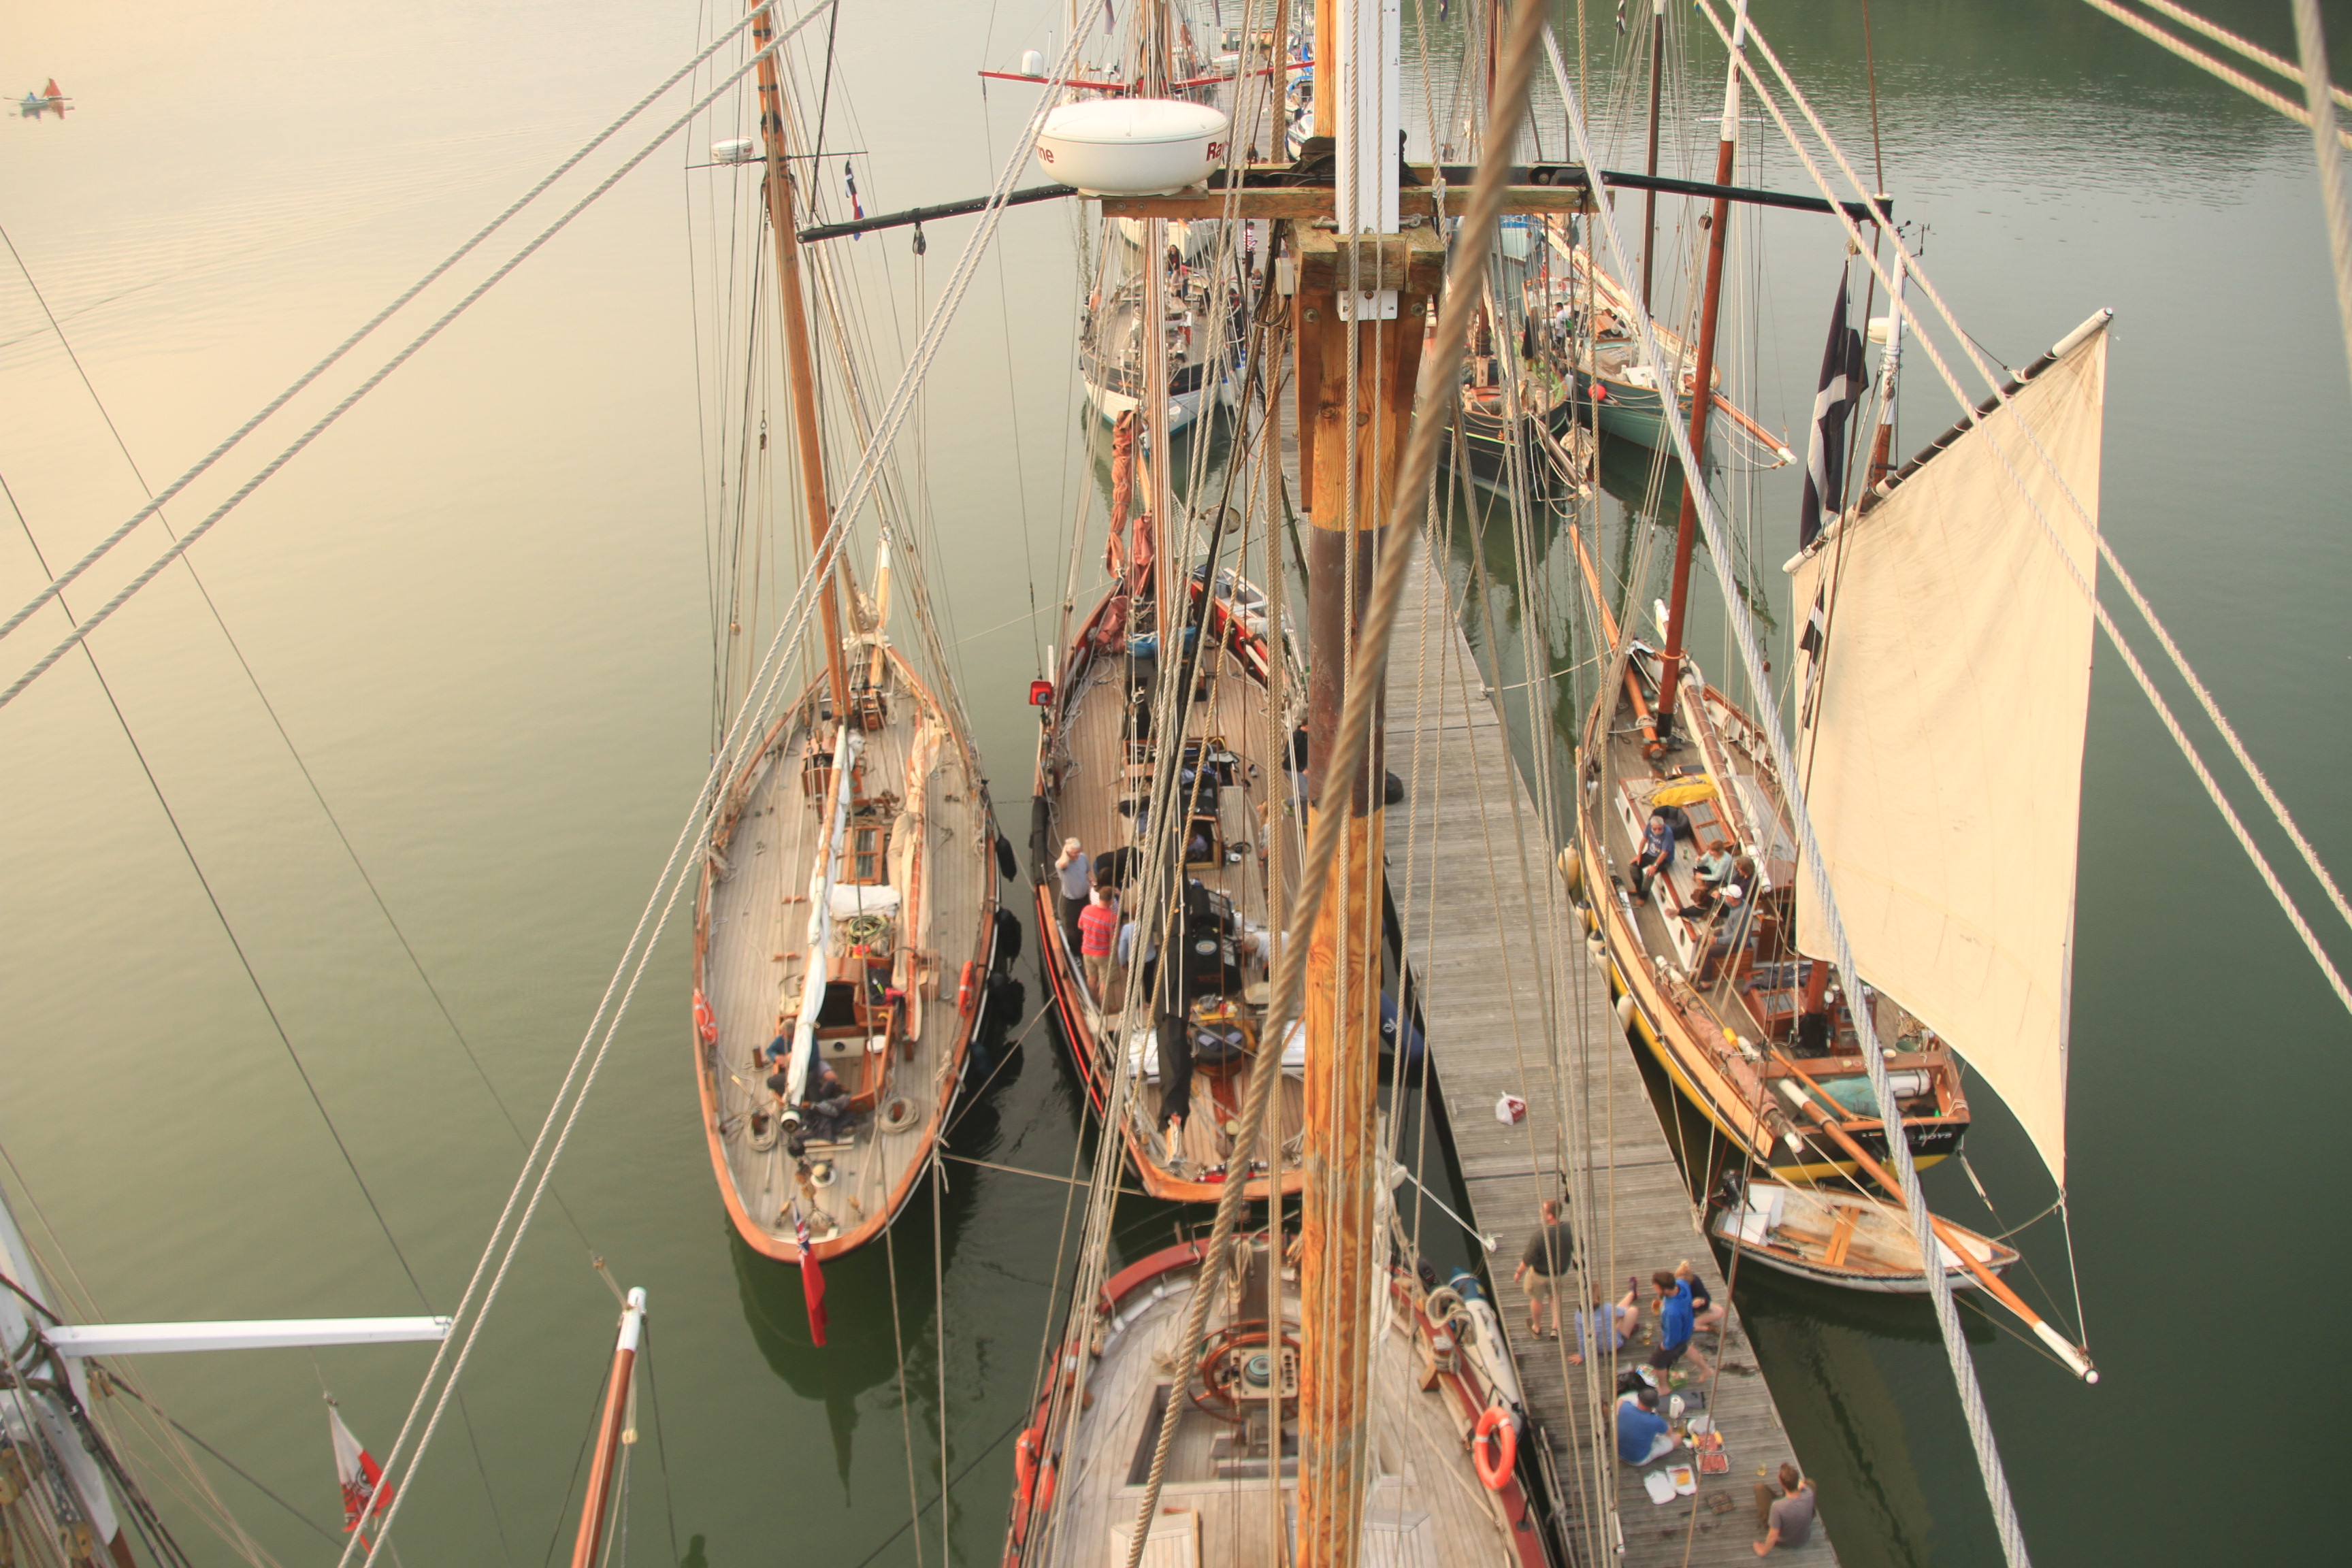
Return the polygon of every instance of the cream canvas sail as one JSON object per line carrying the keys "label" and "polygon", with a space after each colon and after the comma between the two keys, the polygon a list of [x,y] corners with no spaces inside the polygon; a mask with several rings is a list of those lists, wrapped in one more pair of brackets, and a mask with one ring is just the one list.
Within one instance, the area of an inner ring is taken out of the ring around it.
{"label": "cream canvas sail", "polygon": [[[2081,777],[2095,616],[2083,584],[2095,583],[2106,314],[2103,312],[2063,342],[2014,392],[2011,402],[1907,469],[1793,565],[1794,595],[1812,626],[1799,689],[1797,766],[1859,973],[1958,1048],[2016,1115],[2063,1185],[2068,1009]],[[1828,953],[1827,929],[1807,870],[1800,878],[1798,944],[1810,955]]]}

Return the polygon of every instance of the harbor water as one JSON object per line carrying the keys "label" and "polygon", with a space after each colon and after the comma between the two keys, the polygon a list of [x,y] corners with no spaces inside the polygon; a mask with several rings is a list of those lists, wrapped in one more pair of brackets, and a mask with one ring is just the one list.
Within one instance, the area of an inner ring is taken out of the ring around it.
{"label": "harbor water", "polygon": [[[709,762],[714,591],[709,356],[730,303],[697,291],[713,183],[747,176],[698,166],[749,121],[698,120],[247,500],[174,568],[0,714],[0,1176],[54,1267],[118,1321],[447,1311],[593,1016]],[[0,127],[0,589],[12,608],[571,151],[722,25],[705,5],[0,3],[13,94],[54,76],[71,111]],[[615,1314],[597,1258],[649,1290],[652,1334],[625,1513],[627,1562],[898,1565],[995,1560],[1012,1484],[1013,1446],[1074,1239],[1083,1097],[1031,1007],[887,1247],[826,1269],[831,1342],[811,1345],[797,1274],[732,1237],[699,1125],[688,1032],[688,916],[672,914],[395,1536],[409,1562],[524,1563],[563,1549]],[[2098,307],[2116,310],[2102,490],[2104,528],[2322,855],[2351,868],[2352,385],[2341,353],[2309,136],[2087,7],[2061,0],[1876,0],[1871,10],[1886,189],[1925,226],[1925,262],[1990,360],[2022,366]],[[2073,1383],[2036,1345],[1972,1313],[1972,1344],[2035,1558],[2045,1564],[2318,1557],[2333,1533],[2302,1474],[2331,1474],[2347,1457],[2331,1150],[2351,1068],[2345,1016],[2111,648],[2096,652],[2083,807],[2071,1054],[2069,1204],[2020,1237],[2032,1298],[2085,1327],[2105,1379]],[[1072,203],[1010,212],[945,346],[904,452],[929,477],[929,572],[995,800],[1017,844],[1036,736],[1027,685],[1044,663],[1081,496],[1099,481],[1075,358],[1081,215]],[[1948,1369],[1924,1302],[1859,1300],[1752,1274],[1738,1289],[1769,1384],[1845,1563],[1981,1563],[1999,1560]],[[1058,41],[1060,5],[1021,9],[870,3],[839,12],[827,161],[814,177],[873,213],[984,192],[1033,101],[1023,83],[981,80]],[[321,1393],[380,1455],[398,1429],[430,1352],[419,1346],[149,1358],[154,1399],[249,1475],[207,1473],[254,1537],[280,1562],[322,1562],[339,1533]],[[1556,537],[1465,544],[1448,563],[1489,580],[1469,627],[1523,747],[1569,744],[1591,692],[1573,557]],[[1784,213],[1737,231],[1733,370],[1742,406],[1801,450],[1842,238],[1826,219]],[[1755,8],[1760,24],[1851,153],[1866,158],[1872,120],[1859,1]],[[971,220],[853,243],[873,342],[892,375]],[[1976,1095],[1969,1158],[2000,1220],[1954,1162],[1927,1177],[1931,1201],[1985,1230],[2023,1224],[2056,1197],[2014,1121]],[[1726,474],[1743,528],[1741,576],[1788,646],[1797,473]],[[1598,557],[1655,568],[1672,511],[1645,495],[1640,452],[1612,448]],[[164,518],[178,532],[198,521],[360,379],[333,372]],[[1722,58],[1686,12],[1668,173],[1709,156]],[[1586,7],[1594,111],[1612,122],[1603,159],[1638,161],[1612,16]],[[1751,101],[1741,183],[1804,190],[1806,179]],[[148,523],[68,599],[86,616],[168,541]],[[1906,363],[1906,449],[1957,412],[1915,354]],[[352,365],[385,359],[488,269],[454,275]],[[2290,53],[2284,5],[2210,0],[2201,9]],[[503,257],[616,161],[613,153],[489,245]],[[46,612],[8,640],[10,679],[65,632]],[[1694,215],[1663,202],[1663,271],[1685,268]],[[201,1563],[236,1560],[177,1500],[161,1500]],[[1727,668],[1714,589],[1701,573],[1698,652]],[[1170,1238],[1176,1215],[1134,1205],[1121,1245]],[[2328,906],[2305,876],[2285,882],[2315,922]]]}

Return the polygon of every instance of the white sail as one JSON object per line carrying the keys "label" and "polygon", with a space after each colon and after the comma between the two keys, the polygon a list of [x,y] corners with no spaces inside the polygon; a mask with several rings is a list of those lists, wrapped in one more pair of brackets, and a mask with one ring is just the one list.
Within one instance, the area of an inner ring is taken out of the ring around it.
{"label": "white sail", "polygon": [[[1791,563],[1794,603],[1825,636],[1826,648],[1801,672],[1797,758],[1818,838],[1859,973],[1953,1044],[2008,1104],[2063,1185],[2067,1037],[2080,788],[2095,622],[2083,584],[2095,583],[2106,317],[2104,311],[2062,343],[2001,408],[1891,482],[1868,510],[1846,516],[1813,552]],[[1799,879],[1799,946],[1825,956],[1828,933],[1807,873]]]}

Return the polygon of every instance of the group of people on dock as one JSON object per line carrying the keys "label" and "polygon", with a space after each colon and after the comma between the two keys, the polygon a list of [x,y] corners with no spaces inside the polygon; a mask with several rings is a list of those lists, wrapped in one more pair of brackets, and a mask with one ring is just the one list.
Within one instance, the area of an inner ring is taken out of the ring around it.
{"label": "group of people on dock", "polygon": [[[1657,1342],[1641,1370],[1626,1373],[1614,1410],[1615,1445],[1622,1462],[1643,1467],[1675,1453],[1682,1444],[1660,1407],[1661,1389],[1676,1368],[1685,1365],[1702,1377],[1713,1373],[1696,1343],[1699,1331],[1720,1329],[1727,1313],[1688,1258],[1650,1276]],[[1541,1205],[1541,1222],[1514,1268],[1513,1280],[1528,1294],[1529,1332],[1538,1339],[1558,1339],[1561,1333],[1559,1296],[1574,1254],[1574,1239],[1556,1201]],[[1641,1281],[1636,1277],[1624,1295],[1612,1300],[1604,1286],[1593,1285],[1589,1304],[1571,1314],[1575,1342],[1566,1360],[1572,1365],[1615,1352],[1636,1341],[1643,1317]],[[1780,1466],[1778,1489],[1759,1480],[1755,1489],[1759,1536],[1752,1548],[1759,1557],[1777,1548],[1803,1546],[1810,1539],[1814,1515],[1814,1488],[1791,1463]]]}

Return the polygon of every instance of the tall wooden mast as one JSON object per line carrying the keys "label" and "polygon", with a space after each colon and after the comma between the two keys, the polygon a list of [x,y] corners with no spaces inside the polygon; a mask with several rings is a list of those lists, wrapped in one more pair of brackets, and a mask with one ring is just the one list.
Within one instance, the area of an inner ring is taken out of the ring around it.
{"label": "tall wooden mast", "polygon": [[1318,0],[1317,129],[1336,135],[1338,160],[1336,232],[1299,226],[1296,335],[1302,461],[1307,468],[1309,819],[1343,812],[1347,824],[1307,957],[1304,1178],[1300,1244],[1301,1342],[1297,1558],[1300,1568],[1353,1568],[1361,1541],[1372,1301],[1381,1254],[1375,1240],[1378,1009],[1385,773],[1378,709],[1355,791],[1345,800],[1325,794],[1353,662],[1354,638],[1371,584],[1412,413],[1428,300],[1443,269],[1443,238],[1428,226],[1404,231],[1399,209],[1399,10],[1395,0]]}
{"label": "tall wooden mast", "polygon": [[[761,130],[766,156],[765,205],[775,247],[781,316],[784,327],[789,389],[804,510],[814,552],[821,557],[831,520],[820,441],[812,347],[802,279],[788,139],[775,54],[765,53],[756,65]],[[824,574],[818,591],[833,711],[838,721],[848,715],[848,693],[835,585],[840,557],[834,570]],[[765,50],[774,38],[773,9],[757,10],[751,27],[755,47]]]}
{"label": "tall wooden mast", "polygon": [[[1658,752],[1672,744],[1674,711],[1686,634],[1688,594],[1697,521],[1696,489],[1703,484],[1706,437],[1714,402],[1713,379],[1729,205],[1727,195],[1715,198],[1710,220],[1704,300],[1692,395],[1690,445],[1694,468],[1684,473],[1664,650],[1662,658],[1655,716]],[[1739,67],[1745,38],[1748,0],[1739,0],[1734,24],[1715,184],[1727,187],[1735,170],[1740,108]],[[1661,385],[1662,417],[1673,417],[1675,387]]]}
{"label": "tall wooden mast", "polygon": [[[1652,7],[1647,140],[1646,174],[1654,179],[1658,170],[1663,55],[1664,37],[1664,0],[1653,0]],[[1644,192],[1643,264],[1641,306],[1645,313],[1654,313],[1653,292],[1656,193],[1654,187]]]}

